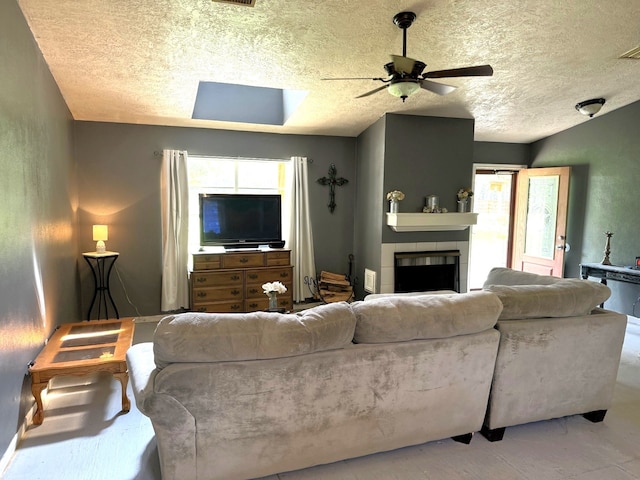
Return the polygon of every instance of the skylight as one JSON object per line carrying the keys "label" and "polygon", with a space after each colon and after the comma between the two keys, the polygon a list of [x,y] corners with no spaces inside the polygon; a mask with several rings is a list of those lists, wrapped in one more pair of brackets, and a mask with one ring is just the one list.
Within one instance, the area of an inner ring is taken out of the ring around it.
{"label": "skylight", "polygon": [[308,91],[282,89],[200,81],[193,112],[192,119],[198,119],[245,123],[276,125],[284,125],[306,96]]}

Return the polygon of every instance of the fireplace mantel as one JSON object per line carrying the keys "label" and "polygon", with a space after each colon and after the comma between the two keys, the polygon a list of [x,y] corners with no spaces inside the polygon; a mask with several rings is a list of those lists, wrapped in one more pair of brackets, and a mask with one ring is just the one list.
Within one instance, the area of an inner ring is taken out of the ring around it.
{"label": "fireplace mantel", "polygon": [[477,224],[477,213],[387,213],[387,225],[393,230],[397,232],[439,231],[464,230],[470,226]]}

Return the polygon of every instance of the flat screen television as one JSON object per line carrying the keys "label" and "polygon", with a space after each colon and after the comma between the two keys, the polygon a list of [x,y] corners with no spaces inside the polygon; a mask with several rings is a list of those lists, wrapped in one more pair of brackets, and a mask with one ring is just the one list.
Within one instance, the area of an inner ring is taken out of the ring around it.
{"label": "flat screen television", "polygon": [[277,194],[199,194],[200,234],[200,240],[201,246],[224,246],[230,248],[253,247],[281,241],[282,235],[281,196]]}

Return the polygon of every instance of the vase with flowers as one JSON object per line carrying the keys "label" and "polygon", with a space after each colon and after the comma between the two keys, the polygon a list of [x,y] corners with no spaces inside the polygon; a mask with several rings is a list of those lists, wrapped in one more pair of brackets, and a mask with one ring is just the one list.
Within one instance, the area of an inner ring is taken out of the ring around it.
{"label": "vase with flowers", "polygon": [[277,294],[284,294],[287,290],[286,286],[284,286],[279,280],[274,282],[269,282],[262,285],[264,293],[268,296],[269,304],[268,311],[278,311],[280,310],[278,306]]}
{"label": "vase with flowers", "polygon": [[393,190],[395,191],[388,192],[386,197],[390,204],[390,213],[399,213],[399,202],[405,198],[405,194],[398,190]]}
{"label": "vase with flowers", "polygon": [[467,211],[467,206],[469,198],[473,196],[473,191],[469,188],[461,188],[457,193],[457,206],[458,204],[457,212],[463,213]]}

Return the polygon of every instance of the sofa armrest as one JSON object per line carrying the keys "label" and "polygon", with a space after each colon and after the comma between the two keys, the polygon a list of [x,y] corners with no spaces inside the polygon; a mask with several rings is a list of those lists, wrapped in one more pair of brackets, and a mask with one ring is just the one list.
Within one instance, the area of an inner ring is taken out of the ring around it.
{"label": "sofa armrest", "polygon": [[137,407],[144,414],[149,416],[149,410],[150,400],[154,392],[154,381],[158,371],[156,367],[154,359],[153,342],[147,342],[134,345],[127,351],[126,358],[132,387]]}

